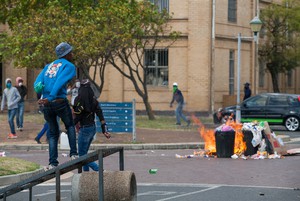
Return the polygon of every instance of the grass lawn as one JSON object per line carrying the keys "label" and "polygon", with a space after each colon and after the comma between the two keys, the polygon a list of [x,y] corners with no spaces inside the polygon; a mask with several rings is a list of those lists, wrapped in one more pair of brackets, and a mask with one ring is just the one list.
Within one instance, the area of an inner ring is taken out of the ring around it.
{"label": "grass lawn", "polygon": [[31,162],[16,158],[4,157],[0,157],[0,176],[11,175],[27,172],[33,171],[39,169],[41,165]]}

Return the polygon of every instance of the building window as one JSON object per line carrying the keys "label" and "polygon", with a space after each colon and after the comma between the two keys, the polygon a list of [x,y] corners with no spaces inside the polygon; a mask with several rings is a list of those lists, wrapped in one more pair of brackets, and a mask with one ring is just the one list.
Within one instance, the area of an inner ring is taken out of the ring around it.
{"label": "building window", "polygon": [[260,60],[259,63],[259,87],[264,87],[265,70],[265,64],[264,62]]}
{"label": "building window", "polygon": [[168,13],[169,11],[169,0],[149,0],[150,2],[158,7],[158,9],[160,12],[165,9]]}
{"label": "building window", "polygon": [[153,50],[145,50],[145,65],[146,71],[145,69],[146,77],[146,81],[147,85],[158,86],[168,86],[168,50],[166,49],[157,49]]}
{"label": "building window", "polygon": [[236,23],[237,21],[237,0],[228,0],[228,20],[229,22],[233,22]]}
{"label": "building window", "polygon": [[230,50],[229,55],[229,95],[234,95],[234,54],[235,54],[234,50]]}

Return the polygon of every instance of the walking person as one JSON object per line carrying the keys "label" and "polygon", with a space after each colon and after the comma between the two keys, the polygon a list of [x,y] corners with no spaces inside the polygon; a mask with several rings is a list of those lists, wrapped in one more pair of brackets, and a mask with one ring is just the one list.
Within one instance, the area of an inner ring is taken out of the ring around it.
{"label": "walking person", "polygon": [[175,81],[175,83],[173,83],[173,95],[172,99],[170,103],[170,106],[171,108],[175,100],[177,102],[177,106],[175,111],[176,119],[176,125],[181,125],[181,117],[186,123],[187,121],[187,126],[191,125],[190,124],[190,119],[189,121],[183,113],[182,110],[183,110],[184,102],[184,98],[181,91],[178,89],[178,85]]}
{"label": "walking person", "polygon": [[45,66],[41,73],[38,76],[35,81],[34,86],[35,91],[38,93],[42,92],[42,99],[37,100],[39,104],[43,105],[43,110],[45,119],[49,125],[49,164],[48,169],[56,167],[59,163],[57,159],[58,157],[58,141],[60,136],[59,127],[57,120],[57,117],[60,117],[64,124],[67,131],[68,138],[70,147],[70,155],[71,159],[76,159],[78,156],[76,142],[76,136],[75,129],[70,106],[66,96],[67,96],[67,89],[66,87],[68,82],[71,81],[76,74],[75,64],[71,63],[73,57],[72,52],[72,46],[67,43],[61,42],[55,49],[56,55],[58,59],[49,64]]}
{"label": "walking person", "polygon": [[[88,79],[84,79],[81,83],[78,96],[75,98],[74,107],[75,118],[74,121],[75,124],[80,122],[80,128],[78,138],[78,152],[80,157],[88,153],[89,148],[96,132],[95,119],[95,114],[97,115],[101,123],[102,132],[108,140],[110,138],[110,134],[107,129],[106,123],[101,109],[98,102],[95,97],[89,81]],[[95,171],[99,171],[99,167],[97,163],[93,162],[83,166],[83,171],[89,171],[89,167],[90,168]]]}
{"label": "walking person", "polygon": [[18,90],[21,97],[20,101],[18,103],[18,108],[16,118],[17,130],[23,131],[23,126],[24,112],[25,104],[24,99],[27,94],[27,89],[25,85],[23,83],[23,79],[21,77],[17,77],[16,80],[16,87]]}
{"label": "walking person", "polygon": [[251,92],[250,85],[247,81],[244,85],[244,96],[243,100],[246,100],[247,98],[251,97]]}
{"label": "walking person", "polygon": [[18,91],[15,87],[12,86],[12,83],[10,78],[7,78],[5,82],[6,86],[6,87],[3,92],[2,96],[1,107],[1,113],[4,109],[6,103],[7,104],[8,114],[8,121],[10,128],[10,134],[8,134],[8,139],[13,139],[17,138],[17,136],[15,130],[14,119],[17,113],[18,107],[18,102],[20,101],[21,97]]}
{"label": "walking person", "polygon": [[49,140],[49,126],[47,122],[45,122],[42,129],[41,130],[37,135],[34,140],[39,144],[42,144],[40,140],[45,133],[46,133],[47,141]]}

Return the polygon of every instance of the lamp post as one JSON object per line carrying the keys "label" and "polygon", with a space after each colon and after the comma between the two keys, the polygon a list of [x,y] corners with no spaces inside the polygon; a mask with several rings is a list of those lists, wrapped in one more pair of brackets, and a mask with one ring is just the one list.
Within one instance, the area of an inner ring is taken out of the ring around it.
{"label": "lamp post", "polygon": [[237,96],[236,115],[236,122],[241,122],[241,118],[240,101],[240,72],[241,54],[241,43],[242,39],[249,39],[254,40],[257,44],[257,33],[260,31],[262,24],[261,20],[256,16],[251,20],[250,25],[250,27],[255,36],[251,37],[242,37],[240,32],[238,35],[238,52],[237,71]]}

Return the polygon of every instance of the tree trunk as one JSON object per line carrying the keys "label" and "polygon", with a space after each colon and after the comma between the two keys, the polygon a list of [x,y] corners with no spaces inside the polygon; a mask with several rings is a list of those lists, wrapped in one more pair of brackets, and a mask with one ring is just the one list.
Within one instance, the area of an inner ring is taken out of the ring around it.
{"label": "tree trunk", "polygon": [[273,87],[273,92],[276,93],[280,93],[279,87],[278,84],[278,73],[274,71],[271,71],[269,70],[271,74],[272,81]]}
{"label": "tree trunk", "polygon": [[148,117],[149,120],[155,120],[155,116],[153,112],[152,108],[148,100],[148,98],[143,98],[143,100],[146,110]]}

